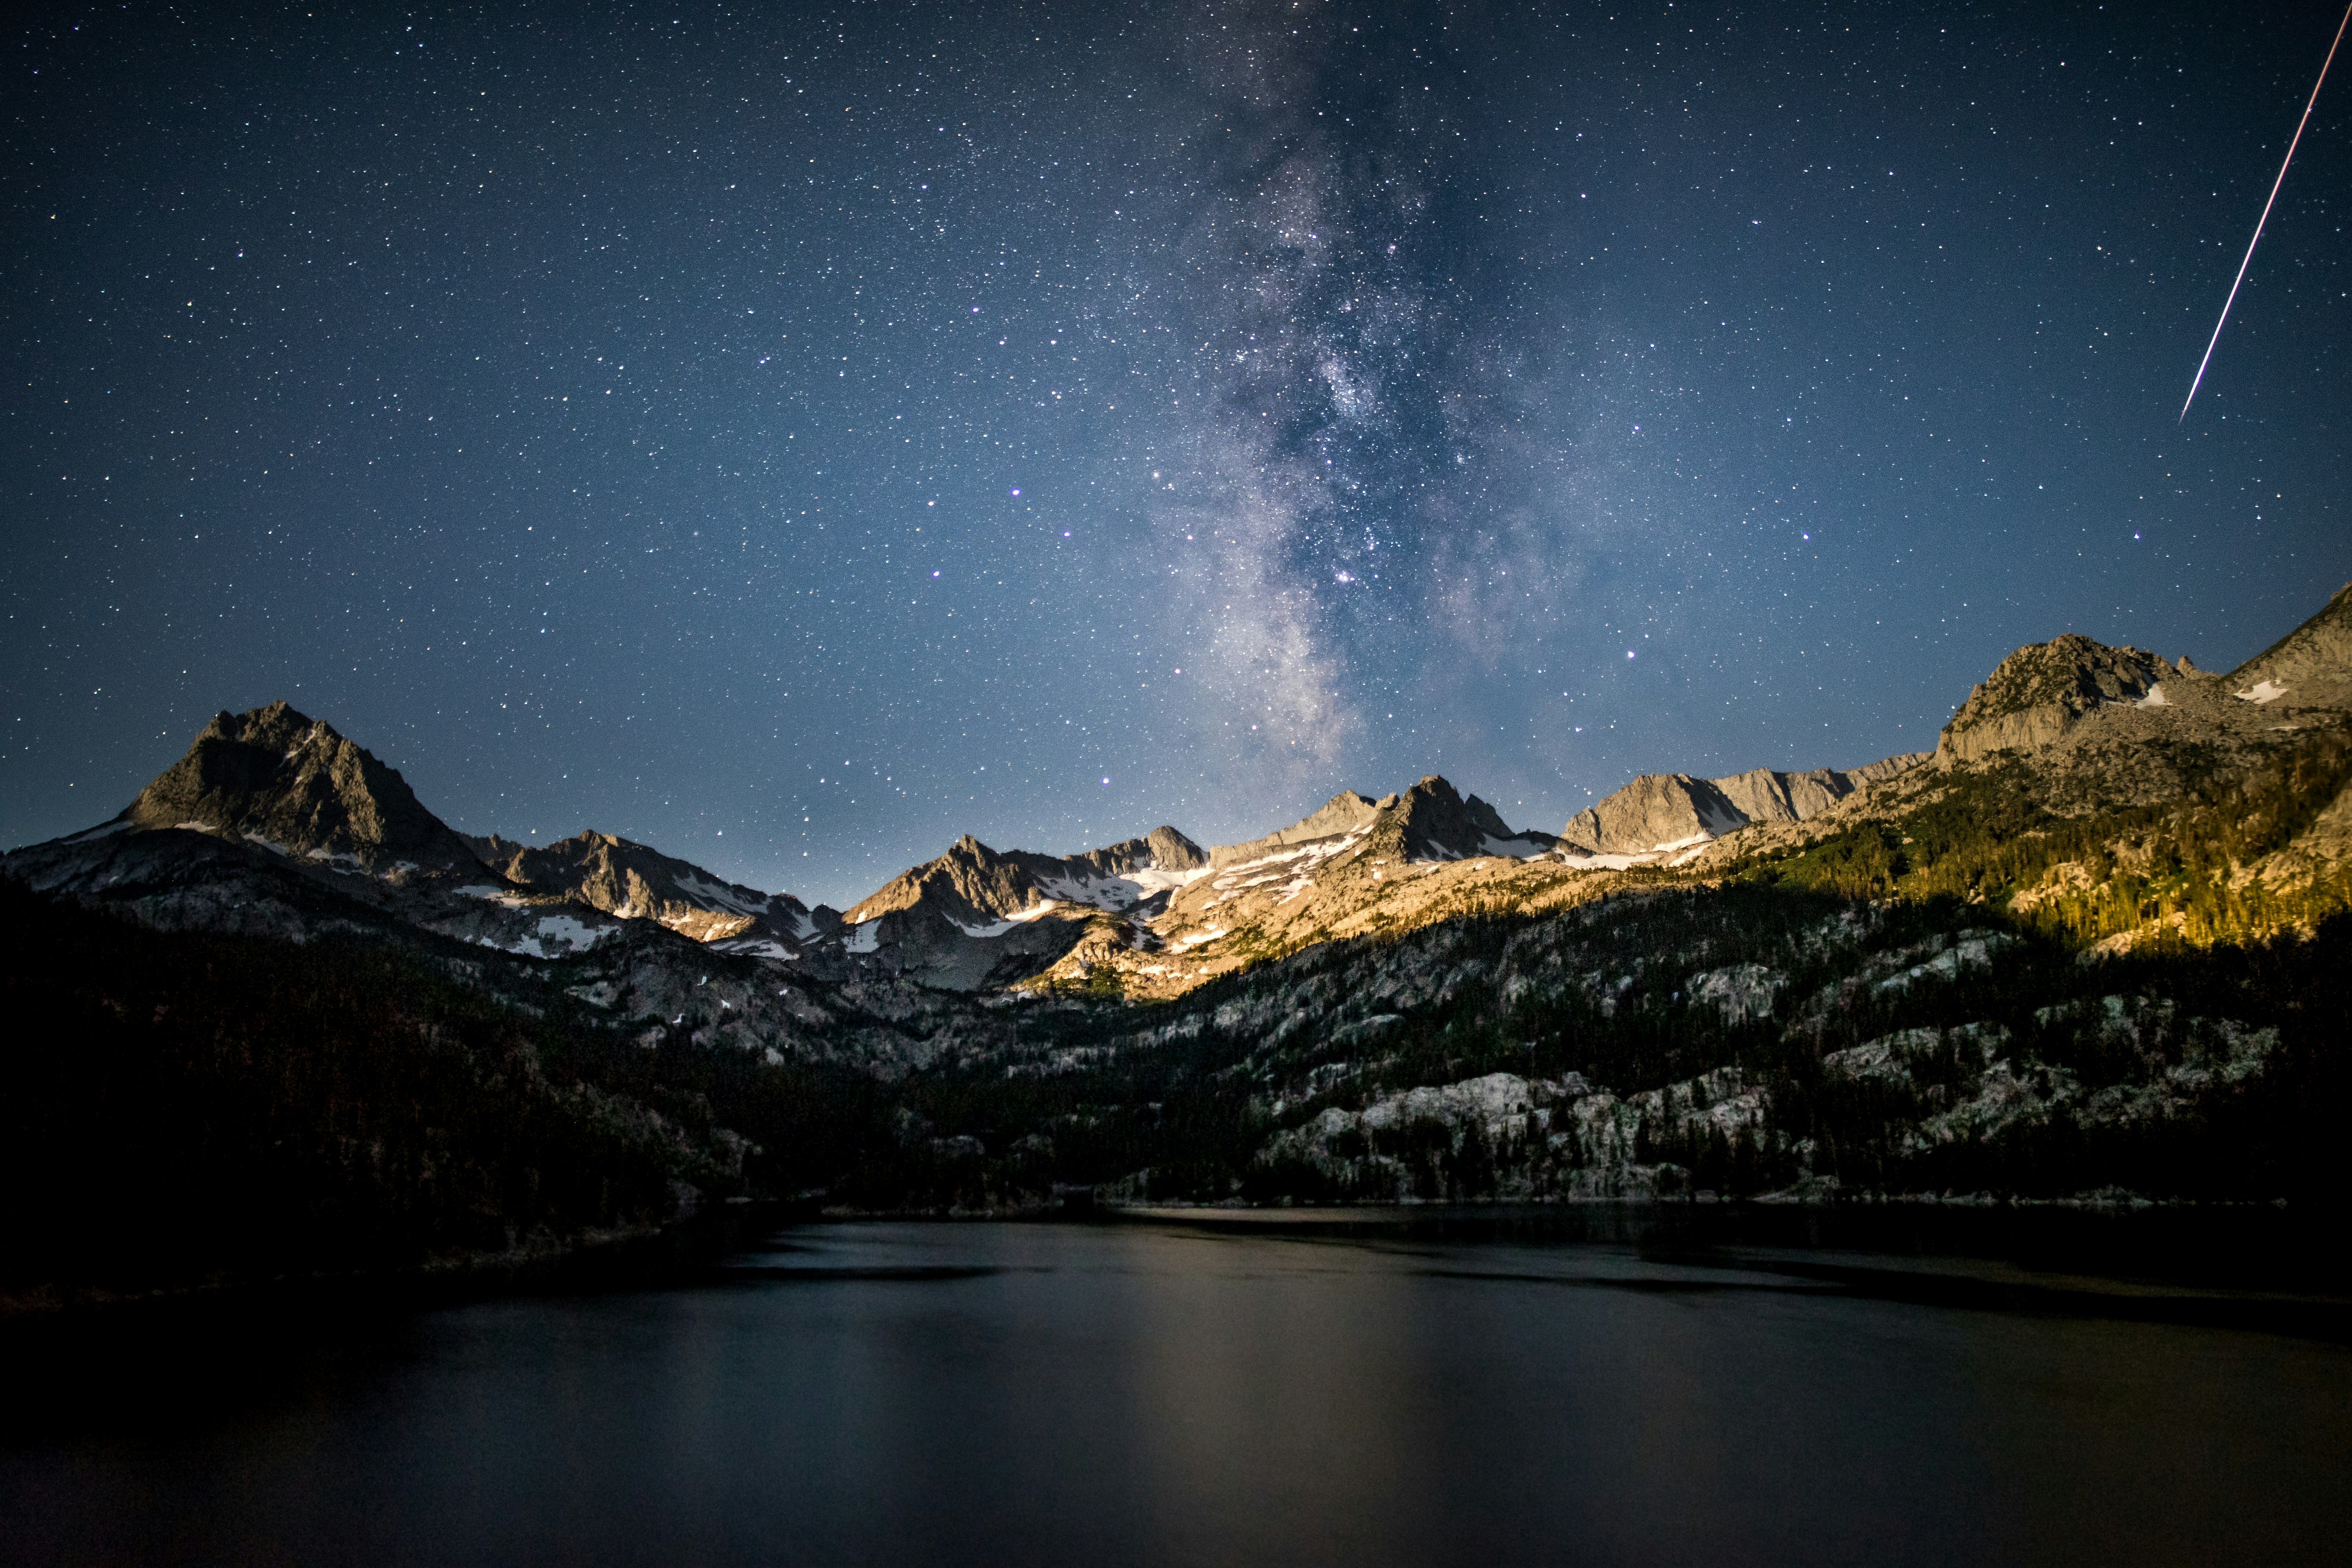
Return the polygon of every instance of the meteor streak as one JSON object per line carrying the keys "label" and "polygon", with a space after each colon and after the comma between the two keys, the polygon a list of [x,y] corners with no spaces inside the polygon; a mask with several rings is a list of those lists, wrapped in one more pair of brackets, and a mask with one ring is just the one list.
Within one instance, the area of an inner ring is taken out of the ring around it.
{"label": "meteor streak", "polygon": [[2326,77],[2348,24],[2352,26],[2352,4],[2344,16],[2297,127],[2231,288],[2179,418],[2183,421],[2200,385],[2253,253]]}

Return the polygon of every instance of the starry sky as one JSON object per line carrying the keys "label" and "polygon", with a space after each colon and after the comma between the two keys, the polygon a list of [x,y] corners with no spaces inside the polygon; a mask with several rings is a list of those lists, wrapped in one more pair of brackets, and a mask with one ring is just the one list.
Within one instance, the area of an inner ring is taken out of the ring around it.
{"label": "starry sky", "polygon": [[593,826],[764,887],[843,906],[958,836],[1065,853],[1172,823],[1205,844],[1263,834],[1344,787],[1379,795],[1435,771],[1547,830],[1638,772],[1850,765],[1918,748],[2008,650],[2070,630],[2228,668],[2305,617],[2351,574],[2352,67],[2324,93],[2193,410],[2179,408],[2338,17],[2335,3],[2266,5],[583,5],[424,10],[58,7],[19,21],[6,66],[0,520],[0,844],[37,841],[111,816],[217,711],[287,699],[390,761],[453,826],[545,841]]}

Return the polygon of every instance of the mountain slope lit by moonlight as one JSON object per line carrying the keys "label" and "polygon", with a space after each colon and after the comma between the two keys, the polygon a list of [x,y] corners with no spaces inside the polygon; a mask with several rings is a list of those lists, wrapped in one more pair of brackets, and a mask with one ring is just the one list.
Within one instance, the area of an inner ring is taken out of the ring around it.
{"label": "mountain slope lit by moonlight", "polygon": [[249,9],[126,5],[25,16],[5,60],[0,555],[0,1558],[10,1562],[1347,1563],[2334,1561],[2352,1487],[2352,1262],[2335,1242],[2352,1081],[2352,312],[2350,0],[2245,7],[1276,3]]}
{"label": "mountain slope lit by moonlight", "polygon": [[2323,95],[2189,419],[2171,417],[2334,16],[1892,12],[1811,19],[1721,10],[1409,11],[1235,4],[1127,17],[1097,9],[624,13],[593,26],[292,15],[194,31],[128,12],[30,23],[16,84],[9,564],[0,822],[10,843],[60,834],[139,785],[209,714],[286,698],[367,736],[465,831],[552,843],[589,826],[835,908],[963,833],[1063,855],[1177,822],[1205,842],[1237,841],[1304,802],[1443,770],[1519,820],[1559,822],[1641,772],[1847,767],[1930,744],[1949,692],[2054,626],[2230,665],[2352,565],[2343,516],[2346,131]]}

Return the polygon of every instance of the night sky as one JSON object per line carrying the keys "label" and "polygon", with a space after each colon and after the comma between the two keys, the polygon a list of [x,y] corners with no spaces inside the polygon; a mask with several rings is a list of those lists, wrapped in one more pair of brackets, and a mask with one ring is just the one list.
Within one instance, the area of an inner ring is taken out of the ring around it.
{"label": "night sky", "polygon": [[142,5],[50,11],[16,31],[5,87],[0,843],[37,841],[110,816],[216,711],[285,698],[384,756],[456,826],[546,840],[593,826],[762,886],[842,906],[969,830],[996,847],[1071,851],[1172,823],[1205,844],[1262,834],[1346,786],[1378,795],[1434,770],[1547,830],[1638,772],[1849,765],[1925,746],[1970,686],[2012,647],[2072,629],[2226,669],[2312,612],[2351,574],[2352,68],[2338,60],[2189,418],[2175,417],[2341,9],[2292,0],[2275,6],[593,6],[355,14]]}

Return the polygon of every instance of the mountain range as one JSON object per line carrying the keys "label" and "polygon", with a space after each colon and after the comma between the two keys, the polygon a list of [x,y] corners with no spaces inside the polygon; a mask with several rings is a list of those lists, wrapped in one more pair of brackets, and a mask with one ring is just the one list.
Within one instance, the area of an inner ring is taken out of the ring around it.
{"label": "mountain range", "polygon": [[[2183,784],[2166,758],[2185,746],[2216,750],[2242,766],[2278,742],[2352,708],[2352,584],[2304,625],[2227,677],[2073,634],[2013,652],[1962,700],[1934,748],[1843,769],[1643,774],[1569,820],[1557,834],[1507,826],[1491,805],[1434,775],[1378,799],[1349,791],[1261,838],[1204,848],[1171,826],[1075,856],[994,849],[968,835],[842,912],[735,883],[649,847],[592,830],[546,846],[457,834],[419,802],[401,776],[349,738],[281,703],[217,718],[116,817],[84,833],[14,852],[5,872],[34,886],[130,901],[155,924],[215,925],[211,888],[238,865],[281,868],[437,933],[541,957],[585,950],[629,921],[647,921],[711,951],[791,964],[797,973],[837,979],[871,970],[969,993],[1087,983],[1106,968],[1136,997],[1171,995],[1307,938],[1394,926],[1495,885],[1517,902],[1540,901],[1593,872],[1709,868],[1809,825],[1852,821],[1965,771],[2026,755],[2052,774],[2095,777],[2099,791],[2163,797]],[[238,901],[247,927],[270,924],[262,899]],[[317,918],[288,908],[275,917],[290,932]]]}
{"label": "mountain range", "polygon": [[[397,954],[465,1019],[481,1007],[511,1021],[585,1171],[612,1139],[686,1191],[811,1192],[848,1206],[1003,1209],[1079,1187],[1118,1202],[1915,1192],[1926,1186],[2050,1194],[2112,1187],[2261,1196],[2308,1175],[2293,1130],[2352,1079],[2339,969],[2352,921],[2352,584],[2301,626],[2229,675],[2071,634],[2016,650],[1959,702],[1934,748],[1845,769],[1640,775],[1552,832],[1517,826],[1435,774],[1378,797],[1348,791],[1255,840],[1204,847],[1169,825],[1075,856],[994,848],[967,836],[842,912],[735,883],[651,847],[592,830],[548,846],[457,834],[362,746],[283,703],[218,717],[113,819],[0,858],[15,919],[70,907],[130,921],[76,926],[79,953],[137,927],[159,941],[236,941],[244,973],[332,975],[295,953]],[[100,963],[75,992],[104,1020],[187,1016],[194,1000],[117,994],[129,981]],[[9,979],[20,1005],[49,994],[41,971]],[[343,1131],[325,1169],[362,1181]]]}

